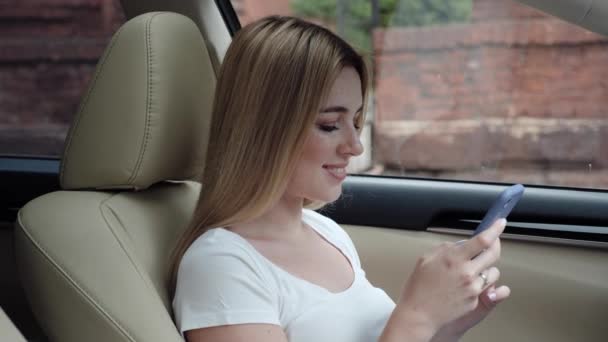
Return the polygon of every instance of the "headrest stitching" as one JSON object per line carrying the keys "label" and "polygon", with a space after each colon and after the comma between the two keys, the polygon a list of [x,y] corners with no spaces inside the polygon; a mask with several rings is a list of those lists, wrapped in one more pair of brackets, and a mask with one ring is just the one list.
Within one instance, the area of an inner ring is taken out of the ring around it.
{"label": "headrest stitching", "polygon": [[131,176],[126,183],[133,185],[134,180],[136,179],[140,172],[150,135],[150,122],[149,118],[151,110],[152,96],[152,84],[151,80],[152,76],[152,52],[150,28],[152,20],[162,13],[156,13],[147,20],[145,27],[146,45],[147,80],[147,90],[146,107],[143,143],[139,154],[135,168]]}
{"label": "headrest stitching", "polygon": [[115,36],[112,40],[107,51],[103,56],[91,82],[91,85],[88,89],[84,99],[81,104],[75,119],[75,121],[68,134],[66,144],[63,155],[60,171],[60,184],[63,184],[65,173],[64,173],[69,160],[69,152],[74,136],[74,132],[78,132],[78,127],[86,107],[87,107],[90,96],[96,86],[97,80],[112,52],[115,44],[119,39],[119,37],[124,28],[124,24],[117,32]]}

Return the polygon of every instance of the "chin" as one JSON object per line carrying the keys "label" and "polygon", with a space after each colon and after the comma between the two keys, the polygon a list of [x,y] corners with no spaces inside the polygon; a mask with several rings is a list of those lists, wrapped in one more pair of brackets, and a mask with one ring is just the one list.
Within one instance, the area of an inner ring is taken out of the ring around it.
{"label": "chin", "polygon": [[319,201],[327,203],[330,203],[335,201],[340,198],[340,197],[342,193],[342,188],[340,187],[336,190],[324,189],[324,191],[317,193],[316,196],[312,196],[306,197],[314,201]]}

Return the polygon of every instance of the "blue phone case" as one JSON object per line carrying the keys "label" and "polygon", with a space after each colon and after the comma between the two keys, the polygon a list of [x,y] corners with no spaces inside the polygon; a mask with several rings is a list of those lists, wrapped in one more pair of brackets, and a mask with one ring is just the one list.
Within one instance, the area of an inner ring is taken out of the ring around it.
{"label": "blue phone case", "polygon": [[473,236],[477,235],[487,229],[497,220],[502,218],[506,218],[521,198],[525,190],[524,186],[520,184],[516,184],[505,189],[494,202],[474,232]]}

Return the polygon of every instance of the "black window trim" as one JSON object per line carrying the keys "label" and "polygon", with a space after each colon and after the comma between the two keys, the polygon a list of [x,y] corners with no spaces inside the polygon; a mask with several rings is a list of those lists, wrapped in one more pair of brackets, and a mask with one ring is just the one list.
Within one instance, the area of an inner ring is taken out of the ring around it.
{"label": "black window trim", "polygon": [[240,21],[230,1],[228,0],[215,0],[216,5],[219,10],[222,17],[232,37],[233,35],[241,29]]}

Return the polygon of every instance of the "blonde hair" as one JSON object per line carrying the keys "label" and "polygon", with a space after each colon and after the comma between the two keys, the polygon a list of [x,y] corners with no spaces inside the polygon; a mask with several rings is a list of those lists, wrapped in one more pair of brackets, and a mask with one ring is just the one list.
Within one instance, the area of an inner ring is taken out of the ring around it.
{"label": "blonde hair", "polygon": [[[298,160],[307,135],[334,82],[344,67],[354,67],[361,79],[362,96],[366,99],[368,76],[364,60],[343,40],[325,28],[293,17],[272,16],[247,25],[235,35],[221,66],[213,104],[211,133],[200,195],[190,227],[185,231],[177,245],[172,259],[170,286],[172,296],[175,288],[178,268],[184,253],[194,240],[210,228],[225,227],[259,216],[281,197]],[[314,205],[313,201],[306,200],[305,205]]]}

